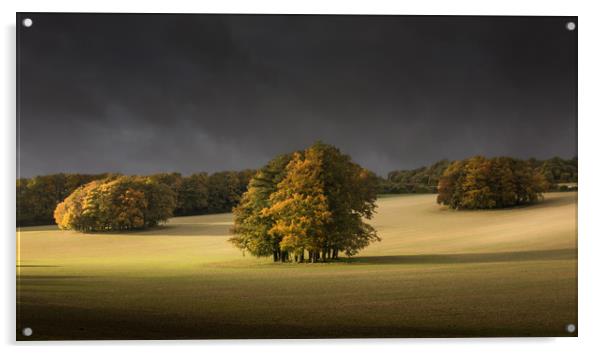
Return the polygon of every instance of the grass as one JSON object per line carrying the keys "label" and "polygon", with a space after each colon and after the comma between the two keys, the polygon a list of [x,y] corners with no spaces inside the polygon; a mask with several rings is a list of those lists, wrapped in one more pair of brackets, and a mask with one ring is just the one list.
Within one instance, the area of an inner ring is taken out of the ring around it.
{"label": "grass", "polygon": [[[451,211],[436,206],[433,195],[410,195],[379,199],[378,213],[372,222],[383,239],[352,258],[337,263],[319,264],[272,264],[269,260],[243,256],[227,242],[231,220],[230,214],[174,218],[164,227],[142,232],[86,235],[58,230],[52,226],[23,228],[18,233],[18,296],[17,339],[144,339],[376,337],[568,336],[564,329],[567,324],[577,322],[576,192],[547,194],[544,202],[532,206],[492,211]],[[33,337],[23,337],[19,331],[26,326],[33,328]]]}

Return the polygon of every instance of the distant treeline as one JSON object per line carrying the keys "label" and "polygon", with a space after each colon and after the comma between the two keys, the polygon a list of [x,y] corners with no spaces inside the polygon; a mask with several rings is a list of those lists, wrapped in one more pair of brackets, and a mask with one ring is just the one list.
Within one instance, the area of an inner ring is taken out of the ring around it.
{"label": "distant treeline", "polygon": [[[199,173],[188,176],[183,176],[179,173],[164,173],[145,176],[166,185],[176,194],[176,207],[173,214],[177,216],[230,212],[238,203],[242,195],[246,191],[248,183],[256,171],[250,170],[241,171],[227,171],[210,174],[204,173]],[[16,185],[17,209],[17,226],[27,226],[55,224],[53,215],[55,207],[79,187],[93,181],[116,177],[118,174],[68,174],[60,173],[29,178],[18,179]]]}
{"label": "distant treeline", "polygon": [[555,157],[547,160],[537,160],[533,159],[527,160],[532,166],[544,176],[548,184],[548,190],[563,190],[563,186],[559,186],[560,183],[577,183],[578,179],[578,161],[577,157],[570,159],[562,159],[558,157]]}
{"label": "distant treeline", "polygon": [[[440,178],[451,163],[449,160],[441,160],[429,166],[410,170],[398,170],[390,172],[386,178],[380,178],[379,189],[379,194],[420,193],[437,193],[437,188]],[[546,160],[528,159],[526,163],[545,177],[548,191],[557,190],[567,190],[566,186],[559,186],[559,183],[576,183],[578,179],[578,161],[576,157],[571,159],[564,159],[557,157]]]}
{"label": "distant treeline", "polygon": [[[180,216],[229,212],[238,204],[256,170],[244,170],[240,171],[227,171],[210,174],[206,173],[199,173],[184,177],[179,173],[164,173],[147,176],[170,187],[176,196],[176,207],[173,215]],[[54,224],[53,214],[56,206],[79,187],[92,181],[115,177],[119,174],[70,174],[61,173],[28,178],[18,179],[16,183],[17,211],[17,226],[26,226]],[[450,164],[449,160],[441,160],[430,166],[411,170],[399,170],[390,172],[386,178],[379,178],[378,194],[419,193],[437,193],[437,186],[441,177]],[[572,159],[563,159],[556,157],[546,160],[529,159],[525,161],[532,167],[543,175],[547,182],[547,191],[560,190],[575,190],[559,183],[576,183],[578,178],[577,169],[578,163],[576,157]]]}
{"label": "distant treeline", "polygon": [[429,166],[410,170],[399,170],[391,171],[386,178],[380,178],[379,193],[384,194],[415,193],[436,193],[439,180],[445,170],[446,170],[450,163],[448,160],[441,160]]}
{"label": "distant treeline", "polygon": [[110,174],[68,174],[60,173],[56,174],[17,179],[16,184],[16,216],[17,226],[45,225],[54,223],[53,213],[57,205],[61,202],[79,187],[92,181],[107,178]]}

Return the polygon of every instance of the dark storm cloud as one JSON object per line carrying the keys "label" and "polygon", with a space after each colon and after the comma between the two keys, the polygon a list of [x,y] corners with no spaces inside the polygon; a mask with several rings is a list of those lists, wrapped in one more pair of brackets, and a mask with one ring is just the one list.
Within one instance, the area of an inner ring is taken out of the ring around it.
{"label": "dark storm cloud", "polygon": [[363,165],[383,175],[392,169],[413,168],[444,158],[462,158],[476,154],[545,158],[557,155],[569,158],[576,155],[576,66],[577,34],[566,30],[565,23],[576,18],[335,16],[137,15],[23,14],[18,18],[31,17],[35,24],[30,28],[19,27],[20,171],[22,176],[59,172],[92,172],[115,171],[130,173],[215,171],[258,167],[277,154],[301,148],[319,139],[336,145]]}

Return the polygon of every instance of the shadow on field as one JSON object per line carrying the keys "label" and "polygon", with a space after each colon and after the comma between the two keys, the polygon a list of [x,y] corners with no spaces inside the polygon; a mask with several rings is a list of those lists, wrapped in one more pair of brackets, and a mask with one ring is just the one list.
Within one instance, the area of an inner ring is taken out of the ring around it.
{"label": "shadow on field", "polygon": [[[46,289],[51,288],[56,292],[58,288],[81,289],[83,280],[87,283],[96,281],[95,277],[89,276],[52,275],[21,275],[17,277],[17,285],[19,289],[24,289],[21,287],[25,287],[29,289],[35,289],[36,294],[45,290]],[[18,296],[19,297],[24,295],[20,290]]]}
{"label": "shadow on field", "polygon": [[20,275],[17,279],[21,282],[26,282],[49,281],[72,280],[78,280],[89,279],[96,278],[92,276],[82,276],[60,275]]}
{"label": "shadow on field", "polygon": [[544,199],[534,203],[500,208],[488,209],[461,209],[457,210],[449,208],[446,206],[435,204],[431,211],[438,213],[442,211],[450,212],[469,213],[497,213],[501,211],[524,210],[534,210],[551,207],[560,207],[574,204],[576,209],[577,194],[573,192],[557,192],[553,195],[544,195]]}
{"label": "shadow on field", "polygon": [[526,208],[535,209],[553,206],[564,206],[568,205],[575,204],[577,199],[577,194],[569,192],[564,193],[558,193],[549,197],[544,195],[544,199],[538,202],[531,204],[523,205],[512,207],[506,209],[519,209]]}
{"label": "shadow on field", "polygon": [[570,205],[574,205],[576,211],[577,194],[572,192],[559,192],[551,196],[544,196],[544,199],[535,203],[501,208],[487,209],[461,209],[459,210],[451,209],[446,206],[434,204],[430,212],[437,213],[443,212],[462,213],[498,213],[501,211],[526,210],[534,210],[551,207],[561,207]]}
{"label": "shadow on field", "polygon": [[167,236],[192,236],[196,237],[211,236],[232,236],[229,231],[233,224],[227,223],[222,223],[218,222],[216,223],[172,223],[161,226],[161,234]]}
{"label": "shadow on field", "polygon": [[515,252],[489,253],[459,254],[408,255],[394,256],[377,256],[357,257],[341,260],[346,263],[369,264],[441,264],[474,263],[506,262],[527,261],[554,260],[566,260],[577,259],[577,249],[559,249],[557,250],[523,251]]}
{"label": "shadow on field", "polygon": [[226,223],[169,223],[171,224],[160,225],[147,229],[93,232],[82,233],[82,235],[93,236],[120,236],[127,237],[140,236],[144,237],[163,236],[179,236],[194,237],[217,236],[231,236],[230,231],[231,225]]}
{"label": "shadow on field", "polygon": [[[310,324],[295,324],[286,323],[281,319],[265,320],[257,323],[257,319],[242,318],[235,322],[230,322],[219,317],[219,313],[207,316],[200,316],[196,314],[154,313],[150,311],[136,311],[127,309],[95,307],[85,308],[52,304],[41,304],[30,301],[23,303],[17,323],[16,341],[65,340],[148,340],[233,339],[300,339],[343,338],[419,338],[468,337],[515,337],[576,336],[566,332],[562,326],[515,325],[498,327],[485,324],[481,327],[463,326],[461,322],[450,325],[444,323],[438,326],[400,322],[392,325],[380,324],[367,317],[369,324],[364,324],[360,321],[348,322],[343,319],[323,325],[316,324],[315,320]],[[34,327],[33,337],[25,337],[20,330],[25,327]],[[57,314],[60,314],[62,321],[57,326]]]}

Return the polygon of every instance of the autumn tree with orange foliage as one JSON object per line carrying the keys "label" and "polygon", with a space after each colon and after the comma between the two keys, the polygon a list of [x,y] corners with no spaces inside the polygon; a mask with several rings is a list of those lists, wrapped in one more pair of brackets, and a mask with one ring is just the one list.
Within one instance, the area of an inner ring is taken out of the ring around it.
{"label": "autumn tree with orange foliage", "polygon": [[293,253],[298,261],[304,260],[304,252],[308,249],[310,259],[315,261],[324,244],[328,238],[328,231],[327,226],[332,220],[332,214],[329,210],[328,202],[324,189],[324,182],[320,175],[322,174],[320,153],[314,149],[309,149],[303,157],[300,153],[295,153],[292,161],[288,164],[286,177],[278,184],[278,188],[270,197],[270,207],[262,210],[265,215],[273,217],[275,222],[268,232],[281,240],[279,244],[282,255],[282,260],[288,260],[289,253]]}
{"label": "autumn tree with orange foliage", "polygon": [[542,193],[547,189],[547,182],[542,174],[525,161],[507,157],[499,157],[488,159],[481,156],[476,156],[465,160],[452,162],[439,180],[437,202],[455,209],[488,209],[508,207],[536,202],[544,197]]}
{"label": "autumn tree with orange foliage", "polygon": [[238,207],[234,210],[235,224],[233,231],[238,235],[229,240],[237,247],[258,257],[273,255],[274,261],[316,262],[337,259],[340,251],[352,256],[372,242],[380,240],[373,228],[363,221],[371,218],[375,209],[377,182],[376,176],[372,173],[351,161],[350,157],[341,153],[337,148],[323,143],[316,143],[307,149],[288,155],[279,156],[259,171],[252,180]]}
{"label": "autumn tree with orange foliage", "polygon": [[176,204],[174,192],[166,185],[147,177],[127,176],[121,176],[101,180],[93,181],[77,189],[56,207],[54,214],[55,220],[60,229],[71,229],[84,232],[115,231],[141,229],[155,226],[171,217]]}

